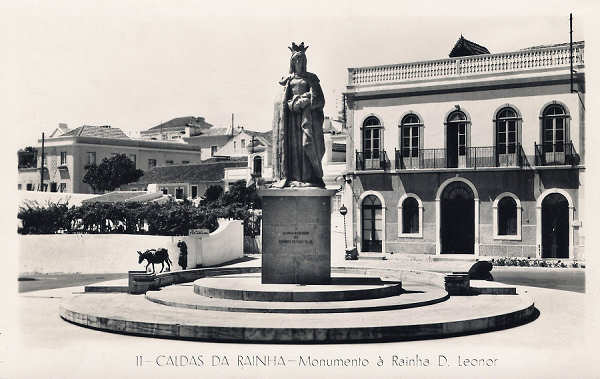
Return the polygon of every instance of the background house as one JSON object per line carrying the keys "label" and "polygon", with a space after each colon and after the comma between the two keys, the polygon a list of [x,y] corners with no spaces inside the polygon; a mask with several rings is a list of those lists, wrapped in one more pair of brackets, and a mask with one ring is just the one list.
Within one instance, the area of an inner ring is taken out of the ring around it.
{"label": "background house", "polygon": [[161,123],[147,130],[139,132],[141,139],[183,142],[184,137],[196,136],[200,134],[213,126],[213,125],[205,121],[204,117],[185,116],[172,119],[166,122]]}
{"label": "background house", "polygon": [[[136,167],[145,171],[161,165],[195,163],[199,163],[201,159],[199,147],[173,142],[164,142],[148,140],[137,140],[129,138],[118,128],[113,128],[109,126],[94,126],[84,125],[55,137],[44,139],[44,190],[50,192],[94,193],[90,186],[82,182],[88,164],[101,163],[102,159],[118,154],[125,154],[136,163]],[[18,167],[18,190],[40,190],[41,178],[40,174],[41,166],[41,139],[35,147],[36,164],[32,167]],[[25,152],[19,152],[20,158]]]}
{"label": "background house", "polygon": [[233,167],[247,167],[247,157],[238,157],[236,158],[214,158],[195,164],[184,164],[156,167],[146,172],[137,182],[131,183],[121,187],[122,190],[133,190],[153,192],[161,192],[166,195],[171,195],[177,199],[195,199],[203,196],[207,188],[212,185],[225,186],[224,178],[226,169]]}

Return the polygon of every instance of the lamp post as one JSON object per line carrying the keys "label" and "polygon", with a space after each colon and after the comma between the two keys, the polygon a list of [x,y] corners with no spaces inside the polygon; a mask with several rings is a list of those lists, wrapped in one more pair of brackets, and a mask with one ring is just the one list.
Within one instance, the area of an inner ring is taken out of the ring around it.
{"label": "lamp post", "polygon": [[343,216],[344,230],[344,236],[345,250],[347,250],[347,246],[346,229],[346,222],[345,217],[347,213],[347,209],[343,203],[339,210],[340,214]]}

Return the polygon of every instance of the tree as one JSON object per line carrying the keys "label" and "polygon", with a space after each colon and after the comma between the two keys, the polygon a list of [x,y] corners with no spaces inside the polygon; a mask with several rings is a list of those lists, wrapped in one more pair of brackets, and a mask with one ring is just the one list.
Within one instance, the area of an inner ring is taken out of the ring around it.
{"label": "tree", "polygon": [[90,185],[94,191],[111,191],[125,184],[133,182],[139,179],[144,174],[142,170],[135,168],[135,163],[128,158],[125,154],[118,154],[109,158],[104,158],[99,165],[90,165],[86,166],[87,171],[82,181]]}
{"label": "tree", "polygon": [[36,159],[37,157],[37,153],[36,149],[31,146],[27,146],[22,150],[18,151],[18,168],[31,168],[36,167],[37,163]]}
{"label": "tree", "polygon": [[216,185],[212,185],[207,188],[207,189],[204,195],[205,202],[207,203],[211,203],[216,201],[221,197],[223,193],[223,188],[220,186]]}
{"label": "tree", "polygon": [[222,195],[222,201],[223,205],[239,204],[245,206],[249,206],[252,202],[252,206],[256,209],[261,207],[261,201],[256,192],[256,188],[254,184],[249,187],[246,186],[245,180],[241,180],[233,183],[229,186],[229,190]]}

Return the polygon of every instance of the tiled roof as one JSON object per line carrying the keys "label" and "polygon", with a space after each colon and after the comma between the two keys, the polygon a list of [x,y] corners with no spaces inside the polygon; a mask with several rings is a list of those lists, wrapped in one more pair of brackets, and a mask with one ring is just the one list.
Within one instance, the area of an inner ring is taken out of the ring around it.
{"label": "tiled roof", "polygon": [[69,131],[61,135],[61,137],[75,136],[94,137],[105,138],[126,139],[130,138],[118,128],[112,128],[109,126],[98,126],[85,125]]}
{"label": "tiled roof", "polygon": [[456,57],[477,55],[484,54],[490,54],[489,50],[483,46],[473,42],[466,39],[461,35],[449,55],[450,58]]}
{"label": "tiled roof", "polygon": [[206,122],[203,117],[186,116],[184,117],[179,117],[157,125],[147,130],[147,131],[168,130],[179,129],[183,129],[187,126],[203,128],[211,128],[213,125]]}
{"label": "tiled roof", "polygon": [[[570,43],[557,43],[559,44],[554,44],[540,45],[529,47],[521,49],[522,50],[532,50],[544,48],[562,47],[570,45],[568,44]],[[573,45],[575,45],[583,44],[585,42],[582,40],[580,41],[575,41],[574,40]]]}
{"label": "tiled roof", "polygon": [[201,131],[201,134],[198,136],[209,136],[222,135],[226,135],[230,129],[231,128],[216,128],[214,127]]}
{"label": "tiled roof", "polygon": [[152,201],[162,197],[162,193],[150,193],[143,191],[115,191],[109,193],[92,198],[88,199],[82,201],[82,203],[89,203],[100,202],[104,203],[127,202],[143,202]]}
{"label": "tiled roof", "polygon": [[[156,193],[149,193],[141,192],[142,194],[138,196],[126,200],[126,202],[144,202],[153,201],[161,198],[164,195],[160,192]],[[140,193],[140,190],[136,192]]]}
{"label": "tiled roof", "polygon": [[272,130],[267,131],[263,132],[248,130],[244,130],[245,133],[256,138],[260,144],[270,146],[272,145]]}
{"label": "tiled roof", "polygon": [[181,183],[218,182],[222,181],[224,177],[224,169],[227,167],[247,167],[247,157],[241,157],[238,159],[208,160],[198,164],[172,165],[155,167],[147,172],[136,182],[131,184],[150,184],[155,183],[159,184],[174,183]]}

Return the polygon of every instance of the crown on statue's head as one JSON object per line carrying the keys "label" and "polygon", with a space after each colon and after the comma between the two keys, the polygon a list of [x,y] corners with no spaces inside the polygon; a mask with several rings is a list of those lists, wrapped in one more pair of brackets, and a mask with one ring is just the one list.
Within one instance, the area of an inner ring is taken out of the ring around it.
{"label": "crown on statue's head", "polygon": [[290,47],[288,47],[292,53],[293,54],[297,52],[303,53],[307,50],[309,46],[304,46],[304,41],[303,43],[302,41],[300,45],[296,45],[296,43],[292,42],[292,46]]}

